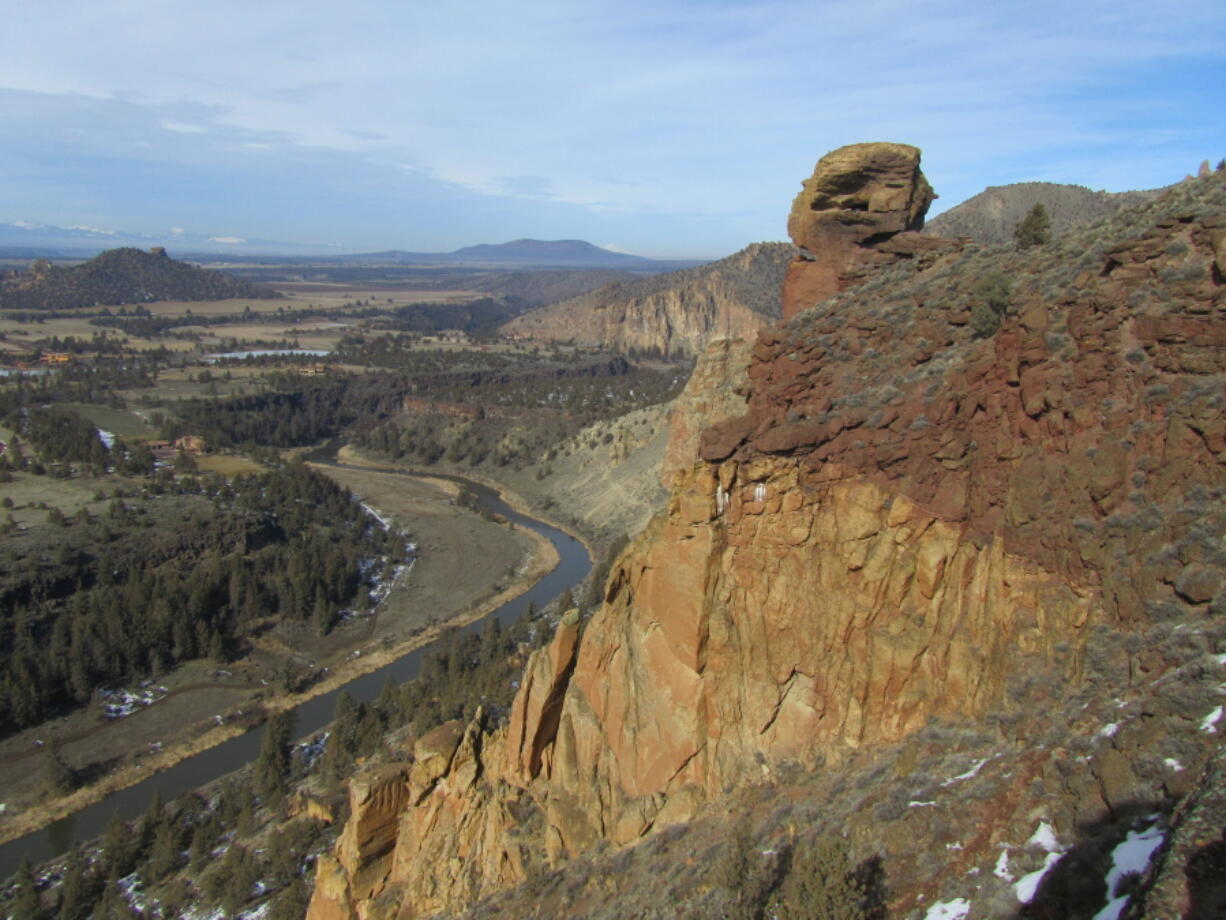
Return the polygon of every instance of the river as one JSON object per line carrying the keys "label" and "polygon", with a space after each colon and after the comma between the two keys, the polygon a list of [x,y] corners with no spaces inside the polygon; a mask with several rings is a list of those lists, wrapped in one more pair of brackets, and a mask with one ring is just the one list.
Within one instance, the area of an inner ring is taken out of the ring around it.
{"label": "river", "polygon": [[[237,770],[257,758],[263,731],[256,729],[200,753],[127,789],[121,790],[45,828],[0,846],[0,880],[15,872],[24,856],[35,864],[55,858],[70,849],[75,843],[100,836],[114,811],[128,821],[143,814],[156,788],[166,801]],[[462,482],[476,494],[479,506],[511,519],[517,526],[528,527],[552,541],[559,555],[558,565],[525,592],[499,606],[487,616],[462,628],[461,633],[480,631],[489,615],[508,625],[522,615],[530,601],[539,609],[555,598],[566,588],[577,585],[590,571],[591,561],[584,545],[564,531],[515,511],[488,486],[454,477],[438,477]],[[333,691],[303,703],[295,711],[299,738],[317,731],[331,721],[338,693],[345,690],[358,701],[374,700],[388,676],[400,684],[418,675],[424,656],[435,650],[435,643],[411,651],[385,667],[358,678]],[[320,456],[311,457],[314,462],[335,462]]]}

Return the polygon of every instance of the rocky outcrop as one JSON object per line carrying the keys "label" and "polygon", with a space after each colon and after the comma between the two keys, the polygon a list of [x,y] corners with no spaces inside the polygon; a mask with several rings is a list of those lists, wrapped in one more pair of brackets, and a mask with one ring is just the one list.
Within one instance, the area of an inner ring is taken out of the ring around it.
{"label": "rocky outcrop", "polygon": [[[542,855],[555,863],[605,840],[620,845],[695,814],[700,804],[735,787],[801,766],[833,766],[907,737],[935,716],[969,720],[1017,702],[1004,691],[1011,677],[1043,671],[1074,687],[1084,675],[1089,635],[1226,610],[1219,536],[1226,528],[1226,424],[1224,414],[1226,288],[1214,261],[1226,212],[1226,191],[1206,180],[1142,211],[1149,232],[1105,242],[1106,255],[1085,259],[1086,243],[1009,256],[970,250],[931,265],[919,259],[874,296],[841,293],[762,333],[752,351],[743,409],[702,432],[695,461],[676,471],[669,506],[621,555],[605,587],[604,602],[577,640],[569,623],[531,660],[508,727],[490,734],[468,725],[447,770],[416,791],[398,826],[393,869],[381,898],[422,914],[450,907],[528,876]],[[970,328],[971,308],[992,271],[1006,271],[1013,282],[1000,330],[986,338]],[[1137,780],[1118,755],[1091,764],[1096,796],[1078,820],[1118,806]],[[900,224],[926,194],[918,183],[889,207]],[[710,380],[734,379],[732,349],[709,360]]]}
{"label": "rocky outcrop", "polygon": [[709,344],[697,362],[684,391],[674,403],[669,422],[668,442],[662,463],[661,478],[666,486],[671,486],[677,474],[689,470],[697,453],[699,439],[706,428],[744,414],[745,410],[751,347],[744,339],[720,339]]}
{"label": "rocky outcrop", "polygon": [[779,287],[793,249],[783,243],[760,243],[706,266],[606,286],[597,291],[526,313],[503,327],[503,332],[524,337],[599,345],[620,352],[636,351],[671,356],[698,356],[709,342],[722,338],[751,339],[762,326],[779,316]]}
{"label": "rocky outcrop", "polygon": [[868,271],[892,261],[941,250],[945,243],[919,236],[928,207],[936,196],[920,169],[920,149],[895,143],[865,143],[846,146],[824,155],[794,201],[788,221],[788,234],[802,252],[788,268],[782,291],[783,316],[787,318],[861,282]]}

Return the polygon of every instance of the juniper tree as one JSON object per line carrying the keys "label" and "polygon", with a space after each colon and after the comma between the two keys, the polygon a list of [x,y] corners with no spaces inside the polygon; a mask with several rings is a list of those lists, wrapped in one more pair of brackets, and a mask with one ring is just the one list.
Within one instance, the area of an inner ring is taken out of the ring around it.
{"label": "juniper tree", "polygon": [[1014,230],[1014,238],[1020,248],[1027,248],[1048,243],[1051,239],[1050,226],[1050,219],[1044,206],[1040,203],[1036,203]]}

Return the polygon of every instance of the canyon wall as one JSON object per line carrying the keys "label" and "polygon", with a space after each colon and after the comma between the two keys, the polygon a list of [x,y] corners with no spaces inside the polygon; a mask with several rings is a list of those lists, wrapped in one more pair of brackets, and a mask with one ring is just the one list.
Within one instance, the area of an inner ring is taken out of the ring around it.
{"label": "canyon wall", "polygon": [[622,282],[524,314],[503,327],[504,332],[533,338],[594,344],[620,352],[640,351],[672,356],[699,356],[708,343],[722,338],[751,339],[761,327],[779,316],[779,286],[794,249],[783,243],[760,243],[708,265],[629,282]]}
{"label": "canyon wall", "polygon": [[[529,664],[507,725],[453,725],[419,741],[412,766],[383,776],[399,790],[379,798],[355,782],[350,825],[371,828],[368,859],[346,841],[321,865],[312,918],[416,916],[459,906],[605,841],[620,845],[695,814],[703,802],[786,767],[836,766],[855,752],[901,739],[934,717],[974,719],[1008,702],[1002,688],[1017,673],[1054,666],[1071,685],[1081,679],[1085,638],[1094,628],[1135,629],[1167,616],[1201,616],[1226,609],[1220,536],[1226,529],[1226,322],[1226,189],[1211,177],[1148,204],[1110,239],[1076,240],[1042,251],[947,247],[884,261],[853,290],[830,294],[760,334],[751,352],[742,393],[717,401],[718,383],[742,379],[734,348],[711,350],[687,405],[720,420],[684,419],[677,430],[668,506],[622,555],[606,585],[603,604],[585,625],[572,613]],[[972,325],[973,312],[989,296],[1003,302],[993,331]],[[905,212],[924,197],[917,152]],[[844,148],[840,168],[862,175]],[[862,145],[865,162],[876,162],[878,145]],[[677,459],[696,440],[698,457]],[[844,219],[865,213],[856,199]]]}

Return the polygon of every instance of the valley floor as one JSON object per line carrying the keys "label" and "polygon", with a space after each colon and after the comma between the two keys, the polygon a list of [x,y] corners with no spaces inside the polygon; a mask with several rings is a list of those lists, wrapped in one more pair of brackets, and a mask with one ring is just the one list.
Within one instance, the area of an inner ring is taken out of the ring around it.
{"label": "valley floor", "polygon": [[[21,837],[247,730],[255,720],[330,691],[433,640],[443,628],[469,623],[523,590],[555,566],[558,556],[549,541],[531,531],[487,520],[452,503],[457,487],[449,481],[411,478],[366,463],[350,452],[342,457],[346,465],[317,467],[412,534],[421,552],[411,571],[403,574],[375,614],[343,626],[320,640],[305,625],[293,634],[262,636],[252,654],[222,669],[207,661],[193,661],[162,676],[145,689],[159,699],[119,719],[104,720],[98,701],[62,719],[23,731],[0,742],[0,789],[5,789],[0,821],[0,843]],[[40,802],[45,742],[53,736],[61,740],[63,757],[87,784],[66,797]],[[322,675],[301,693],[290,694],[278,689],[278,675],[289,669]]]}

